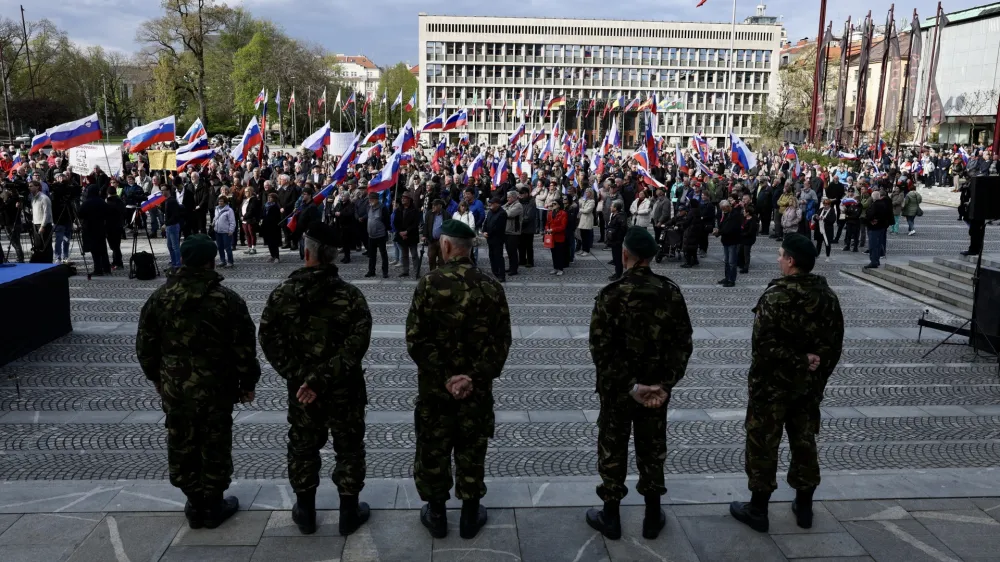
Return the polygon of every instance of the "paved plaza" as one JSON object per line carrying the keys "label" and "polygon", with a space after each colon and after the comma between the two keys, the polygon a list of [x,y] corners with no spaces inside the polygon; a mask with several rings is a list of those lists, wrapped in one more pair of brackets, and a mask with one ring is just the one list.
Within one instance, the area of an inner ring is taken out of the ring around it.
{"label": "paved plaza", "polygon": [[[163,414],[155,391],[142,375],[134,349],[139,308],[162,281],[129,281],[124,273],[88,281],[83,274],[70,279],[74,332],[0,369],[0,560],[71,561],[417,560],[676,561],[782,560],[971,561],[1000,560],[1000,381],[995,358],[976,357],[970,347],[947,345],[922,358],[945,334],[926,330],[918,343],[917,319],[928,307],[841,273],[867,263],[867,256],[834,250],[833,262],[818,261],[816,272],[825,275],[841,299],[847,325],[844,355],[827,388],[818,449],[823,474],[813,530],[798,529],[788,506],[793,493],[781,479],[771,509],[771,533],[757,534],[728,517],[727,502],[749,499],[743,468],[744,420],[753,304],[777,271],[775,241],[761,237],[755,247],[750,274],[739,276],[736,288],[721,288],[722,252],[716,240],[699,268],[684,271],[676,261],[653,266],[682,285],[695,331],[695,353],[670,402],[667,458],[668,530],[653,542],[641,539],[642,498],[631,492],[622,504],[624,539],[608,542],[584,524],[585,507],[596,505],[596,423],[598,404],[587,338],[593,298],[611,271],[609,251],[578,258],[563,277],[550,276],[549,252],[536,245],[536,265],[505,283],[515,337],[504,372],[495,384],[497,428],[487,458],[489,525],[474,541],[457,538],[457,511],[449,512],[452,536],[433,541],[418,522],[419,501],[411,477],[416,369],[405,350],[404,324],[415,280],[364,280],[368,259],[358,256],[340,272],[366,294],[375,324],[366,366],[370,401],[367,418],[368,481],[361,498],[374,508],[371,522],[346,540],[336,533],[337,491],[326,477],[317,498],[322,524],[316,536],[302,537],[289,519],[293,496],[286,480],[285,384],[261,357],[263,374],[254,404],[236,408],[234,432],[234,486],[243,511],[216,531],[188,530],[181,512],[184,497],[168,484]],[[958,254],[969,242],[953,208],[928,206],[914,236],[889,235],[889,262]],[[256,321],[272,289],[300,264],[297,255],[283,252],[281,264],[269,264],[263,251],[255,256],[238,254],[235,268],[221,271],[227,285],[243,294]],[[988,227],[986,253],[1000,254],[998,227]],[[927,317],[957,325],[962,321],[932,308]],[[152,241],[162,267],[167,262],[164,242]],[[333,461],[329,443],[322,458]],[[781,470],[788,468],[785,445]]]}

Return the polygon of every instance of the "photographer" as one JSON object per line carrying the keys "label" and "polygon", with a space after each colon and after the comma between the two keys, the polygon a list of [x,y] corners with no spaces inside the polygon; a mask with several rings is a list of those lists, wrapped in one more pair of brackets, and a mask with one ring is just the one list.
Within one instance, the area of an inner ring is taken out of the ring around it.
{"label": "photographer", "polygon": [[[20,209],[20,197],[10,182],[5,182],[0,189],[0,230],[9,237],[11,246],[15,249],[16,262],[24,263],[24,255],[20,239],[20,235],[23,229],[23,216]],[[7,257],[6,252],[0,249],[0,263],[6,261]]]}
{"label": "photographer", "polygon": [[50,196],[52,203],[52,210],[55,240],[55,258],[60,263],[70,260],[70,245],[72,240],[74,221],[76,214],[77,206],[81,193],[81,187],[69,181],[64,173],[56,173],[53,182],[50,187]]}

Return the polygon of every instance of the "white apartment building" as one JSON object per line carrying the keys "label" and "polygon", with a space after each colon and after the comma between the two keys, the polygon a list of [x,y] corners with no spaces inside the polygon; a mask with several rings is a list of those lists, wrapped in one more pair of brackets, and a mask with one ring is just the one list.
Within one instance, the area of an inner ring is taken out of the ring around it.
{"label": "white apartment building", "polygon": [[[778,61],[783,32],[780,22],[736,24],[734,65],[729,69],[732,23],[706,23],[498,17],[470,17],[419,14],[419,89],[421,118],[437,116],[443,106],[446,115],[464,107],[470,110],[469,132],[475,142],[494,143],[517,128],[521,118],[515,115],[515,104],[531,100],[526,127],[542,127],[541,106],[557,95],[567,96],[566,108],[549,114],[543,122],[550,131],[553,118],[559,118],[565,131],[585,134],[590,148],[603,137],[611,119],[599,119],[603,106],[621,95],[627,101],[655,93],[661,101],[655,132],[672,143],[686,144],[691,136],[700,132],[711,144],[722,146],[729,126],[742,138],[754,138],[753,117],[762,109],[778,79]],[[639,134],[640,112],[630,111],[621,123],[621,111],[616,111],[625,145],[632,146]],[[664,102],[679,101],[677,109],[663,110]],[[592,99],[597,99],[596,110],[586,111]],[[758,7],[757,16],[763,16],[763,6]]]}
{"label": "white apartment building", "polygon": [[381,75],[381,70],[369,59],[365,55],[351,56],[337,53],[336,57],[341,70],[339,76],[357,92],[360,100],[369,93],[374,94],[377,89]]}

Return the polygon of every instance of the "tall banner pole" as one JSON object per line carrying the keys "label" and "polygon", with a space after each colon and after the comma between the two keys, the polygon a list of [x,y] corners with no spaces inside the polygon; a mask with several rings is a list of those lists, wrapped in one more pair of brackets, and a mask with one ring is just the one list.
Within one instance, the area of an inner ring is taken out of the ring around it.
{"label": "tall banner pole", "polygon": [[880,138],[883,103],[883,98],[885,91],[885,82],[889,59],[891,38],[894,25],[894,4],[891,4],[887,20],[887,27],[885,31],[885,38],[883,42],[883,56],[881,62],[881,70],[877,101],[876,106],[874,128],[874,142],[878,143]]}
{"label": "tall banner pole", "polygon": [[[914,41],[914,34],[920,33],[920,29],[914,29],[911,25],[910,37],[906,61],[907,65],[904,78],[902,93],[902,97],[899,112],[899,117],[897,121],[896,136],[894,147],[894,154],[898,154],[904,119],[908,119],[912,120],[912,115],[906,115],[907,100],[909,85],[910,67]],[[915,8],[912,21],[917,21],[917,10]]]}
{"label": "tall banner pole", "polygon": [[821,0],[820,4],[819,23],[819,28],[817,38],[816,61],[814,72],[812,104],[812,108],[810,122],[810,142],[817,145],[817,135],[818,131],[817,122],[820,94],[820,75],[823,54],[823,46],[826,39],[824,35],[824,29],[827,0]]}

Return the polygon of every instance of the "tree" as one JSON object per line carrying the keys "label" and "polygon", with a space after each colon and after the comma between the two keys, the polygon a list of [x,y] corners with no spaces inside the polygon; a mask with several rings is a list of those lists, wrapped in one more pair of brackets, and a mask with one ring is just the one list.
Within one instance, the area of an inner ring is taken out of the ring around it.
{"label": "tree", "polygon": [[814,47],[791,63],[779,68],[779,79],[774,92],[768,96],[768,103],[752,118],[759,137],[759,148],[770,147],[776,148],[781,145],[788,130],[809,128],[811,116],[813,85],[813,75],[816,58],[816,51]]}
{"label": "tree", "polygon": [[[409,119],[416,121],[417,117],[416,108],[409,112],[403,111],[405,105],[410,98],[417,90],[419,86],[418,80],[410,71],[406,63],[401,62],[383,70],[375,96],[375,107],[372,112],[373,123],[386,122],[389,127],[399,127],[401,123]],[[401,90],[402,92],[402,103],[394,110],[389,110]],[[384,93],[388,103],[384,107],[379,103],[382,99]]]}
{"label": "tree", "polygon": [[167,56],[181,74],[180,86],[187,90],[198,104],[199,116],[203,122],[207,122],[206,65],[206,54],[215,38],[224,28],[231,11],[226,5],[213,0],[162,0],[163,16],[144,22],[137,32],[137,40],[146,46],[147,55]]}

